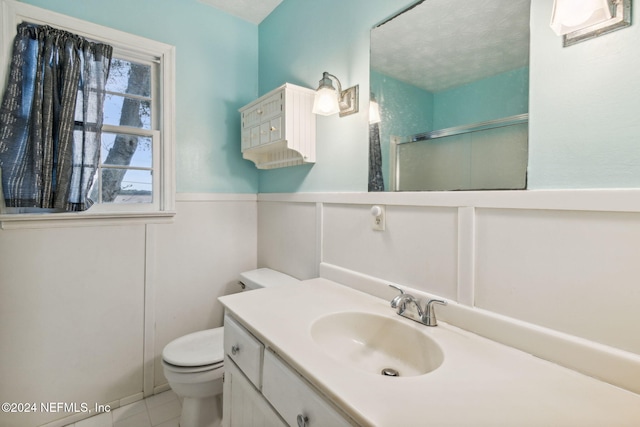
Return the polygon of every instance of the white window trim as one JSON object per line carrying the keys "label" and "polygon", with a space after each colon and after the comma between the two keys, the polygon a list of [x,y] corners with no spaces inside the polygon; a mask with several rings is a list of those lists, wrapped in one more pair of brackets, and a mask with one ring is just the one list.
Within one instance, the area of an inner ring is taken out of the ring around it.
{"label": "white window trim", "polygon": [[6,87],[7,77],[17,25],[24,21],[42,25],[50,25],[92,39],[101,41],[112,45],[115,51],[124,53],[131,58],[141,57],[146,59],[151,53],[160,63],[160,77],[162,84],[159,104],[162,110],[161,131],[163,140],[160,155],[158,159],[161,163],[160,175],[159,208],[153,211],[146,211],[133,205],[122,205],[109,210],[103,209],[81,212],[36,214],[0,214],[0,228],[37,228],[55,226],[84,225],[96,225],[96,221],[111,224],[115,222],[165,222],[175,216],[175,47],[170,45],[123,32],[12,0],[0,0],[0,20],[2,27],[0,34],[0,73],[1,91]]}

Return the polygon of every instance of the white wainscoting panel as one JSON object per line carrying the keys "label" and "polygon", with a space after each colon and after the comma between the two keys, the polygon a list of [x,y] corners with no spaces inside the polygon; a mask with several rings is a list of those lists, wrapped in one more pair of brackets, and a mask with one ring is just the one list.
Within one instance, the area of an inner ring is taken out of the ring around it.
{"label": "white wainscoting panel", "polygon": [[319,254],[318,230],[319,218],[322,214],[315,203],[273,203],[265,202],[258,205],[258,266],[267,267],[285,273],[302,280],[318,276]]}
{"label": "white wainscoting panel", "polygon": [[157,391],[166,383],[161,362],[161,354],[164,346],[174,339],[189,333],[220,326],[223,319],[223,306],[216,300],[220,296],[241,291],[238,281],[240,272],[257,268],[257,212],[255,200],[231,200],[227,197],[193,197],[178,197],[175,221],[172,225],[155,225],[155,258],[151,267],[154,271],[155,285],[155,322],[152,331],[155,335],[154,383]]}
{"label": "white wainscoting panel", "polygon": [[145,232],[144,225],[6,230],[0,231],[0,342],[2,346],[0,361],[0,401],[5,402],[36,402],[39,410],[29,413],[0,413],[0,426],[36,426],[74,414],[69,412],[48,412],[40,410],[40,402],[85,402],[91,405],[109,403],[140,392],[143,378],[143,352]]}
{"label": "white wainscoting panel", "polygon": [[[318,223],[308,225],[309,230],[320,230],[320,275],[390,301],[395,292],[387,287],[388,281],[403,286],[421,298],[445,297],[451,304],[436,308],[441,319],[484,336],[638,393],[640,389],[640,309],[640,190],[552,190],[547,191],[384,193],[341,193],[259,194],[258,205],[268,205],[268,210],[260,209],[260,214],[287,216],[299,205],[315,203],[322,214],[317,216]],[[297,246],[271,246],[278,241],[272,238],[259,245],[259,259],[265,250],[277,251],[280,258],[293,257],[311,271],[311,261],[296,256]],[[386,205],[386,231],[372,231],[370,209],[375,204]]]}
{"label": "white wainscoting panel", "polygon": [[512,210],[480,209],[477,214],[476,266],[475,305],[481,308],[632,352],[640,354],[640,333],[636,333],[640,321],[640,213]]}
{"label": "white wainscoting panel", "polygon": [[323,261],[332,264],[363,273],[405,286],[439,294],[448,298],[457,298],[457,209],[452,208],[401,206],[386,206],[386,231],[372,231],[372,217],[369,205],[326,204],[323,209]]}
{"label": "white wainscoting panel", "polygon": [[[160,356],[165,344],[183,334],[221,325],[223,310],[217,296],[239,291],[238,273],[257,267],[257,211],[255,194],[178,194],[177,213],[171,222],[146,224],[138,218],[110,224],[96,222],[79,227],[70,219],[49,226],[43,221],[39,228],[0,229],[0,402],[49,402],[107,404],[113,409],[168,388],[162,373]],[[91,415],[87,413],[37,411],[33,413],[0,413],[0,426],[29,427],[44,425],[57,427],[78,421]]]}

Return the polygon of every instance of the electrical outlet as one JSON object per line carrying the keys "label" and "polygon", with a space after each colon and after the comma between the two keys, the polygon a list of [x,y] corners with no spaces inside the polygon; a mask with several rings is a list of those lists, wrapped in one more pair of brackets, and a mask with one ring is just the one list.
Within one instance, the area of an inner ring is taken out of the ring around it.
{"label": "electrical outlet", "polygon": [[372,229],[379,231],[385,231],[385,206],[376,205],[371,208],[372,222]]}

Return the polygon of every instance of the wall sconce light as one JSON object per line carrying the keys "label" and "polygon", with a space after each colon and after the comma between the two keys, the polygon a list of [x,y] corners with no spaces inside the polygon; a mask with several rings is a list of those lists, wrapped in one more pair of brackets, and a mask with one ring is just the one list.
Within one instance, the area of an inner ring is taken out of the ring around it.
{"label": "wall sconce light", "polygon": [[369,124],[381,123],[380,109],[379,105],[373,93],[370,94],[369,115]]}
{"label": "wall sconce light", "polygon": [[[327,72],[323,72],[323,77],[320,81],[315,96],[313,108],[313,113],[326,116],[338,113],[341,117],[359,112],[358,98],[359,88],[358,84],[343,91],[340,82],[337,77]],[[333,85],[332,78],[337,84],[338,88],[337,92]]]}
{"label": "wall sconce light", "polygon": [[563,46],[566,47],[629,26],[631,22],[631,0],[555,0],[551,20],[551,28],[559,35],[563,35]]}

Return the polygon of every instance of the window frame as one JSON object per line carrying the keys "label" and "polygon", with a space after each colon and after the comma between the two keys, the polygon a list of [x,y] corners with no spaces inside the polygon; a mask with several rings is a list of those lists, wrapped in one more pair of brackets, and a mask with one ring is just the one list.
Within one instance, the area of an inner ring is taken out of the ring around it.
{"label": "window frame", "polygon": [[154,203],[115,204],[111,203],[97,204],[82,212],[48,213],[31,214],[27,213],[9,214],[0,214],[0,228],[36,228],[54,226],[83,225],[87,223],[94,225],[96,221],[105,221],[109,223],[122,221],[149,222],[165,222],[175,216],[175,47],[170,45],[96,24],[12,0],[0,0],[0,20],[2,27],[0,34],[0,80],[2,91],[6,86],[8,71],[17,24],[25,21],[41,25],[48,25],[68,31],[96,41],[111,44],[114,49],[114,57],[143,62],[158,62],[158,72],[157,81],[160,85],[158,92],[159,99],[155,102],[160,112],[156,117],[159,126],[153,126],[159,133],[159,151],[153,154],[154,163],[158,165],[157,176],[154,175],[154,189],[158,191],[154,196]]}

